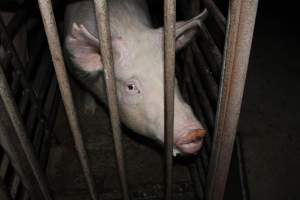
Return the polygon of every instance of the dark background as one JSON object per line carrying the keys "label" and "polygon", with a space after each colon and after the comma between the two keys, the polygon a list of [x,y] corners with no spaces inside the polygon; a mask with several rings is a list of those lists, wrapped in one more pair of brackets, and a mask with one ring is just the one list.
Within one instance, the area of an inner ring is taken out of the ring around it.
{"label": "dark background", "polygon": [[300,97],[299,93],[300,89],[300,51],[299,12],[297,8],[296,2],[286,1],[260,1],[259,5],[251,55],[240,121],[238,131],[241,138],[242,147],[244,158],[250,199],[257,200],[263,200],[267,199],[278,200],[293,200],[300,199],[300,188],[299,184],[300,174],[299,170],[300,168]]}

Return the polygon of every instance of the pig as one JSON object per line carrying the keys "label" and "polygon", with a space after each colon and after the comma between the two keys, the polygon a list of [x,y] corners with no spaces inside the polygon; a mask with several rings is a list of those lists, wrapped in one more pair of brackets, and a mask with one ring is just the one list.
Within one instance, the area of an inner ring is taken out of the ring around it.
{"label": "pig", "polygon": [[[121,121],[128,127],[138,133],[147,137],[163,143],[164,141],[164,80],[163,76],[164,58],[164,51],[163,28],[152,28],[146,0],[109,0],[108,4],[110,19],[110,26],[112,37],[112,46],[118,103]],[[94,5],[92,1],[79,1],[68,5],[65,14],[65,31],[64,50],[68,64],[68,68],[71,73],[89,92],[92,96],[81,97],[88,100],[87,104],[92,104],[91,98],[95,98],[105,104],[107,104],[103,71],[104,67],[99,49],[99,41],[95,16]],[[201,123],[197,120],[190,106],[183,99],[178,88],[177,80],[175,81],[174,108],[174,142],[173,155],[181,154],[186,155],[195,155],[201,148],[206,131]],[[176,51],[185,46],[193,37],[207,14],[206,10],[199,15],[188,21],[180,21],[176,23]]]}

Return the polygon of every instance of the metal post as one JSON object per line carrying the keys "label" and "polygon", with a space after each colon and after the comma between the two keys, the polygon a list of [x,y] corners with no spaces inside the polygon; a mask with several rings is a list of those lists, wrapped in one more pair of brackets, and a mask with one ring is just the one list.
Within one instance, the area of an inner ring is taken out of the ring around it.
{"label": "metal post", "polygon": [[173,177],[172,168],[173,142],[174,120],[174,92],[175,70],[175,35],[176,13],[176,0],[165,0],[164,3],[164,65],[164,111],[165,115],[164,128],[165,160],[165,200],[172,200],[172,183]]}
{"label": "metal post", "polygon": [[257,8],[258,0],[231,0],[229,7],[229,14],[226,39],[221,86],[220,97],[218,107],[216,126],[214,136],[214,143],[209,167],[206,199],[211,200],[221,200],[223,199],[231,158],[234,143],[241,105],[247,70],[251,46]]}
{"label": "metal post", "polygon": [[78,119],[73,100],[69,81],[63,57],[58,33],[52,5],[51,0],[39,0],[39,5],[42,16],[45,29],[55,70],[64,105],[72,132],[76,150],[78,154],[82,169],[86,179],[88,186],[90,194],[93,200],[97,200],[98,196],[94,180],[91,171],[89,164],[89,161],[86,148],[85,147],[81,130],[79,124]]}
{"label": "metal post", "polygon": [[1,97],[6,110],[9,116],[11,122],[16,132],[18,138],[25,154],[32,170],[36,180],[43,195],[44,199],[48,200],[52,199],[46,182],[46,178],[36,157],[31,143],[26,132],[26,130],[22,122],[21,116],[14,101],[7,82],[6,79],[5,75],[3,71],[2,66],[0,66],[0,97]]}
{"label": "metal post", "polygon": [[95,5],[96,19],[99,39],[100,41],[100,50],[102,57],[104,68],[104,72],[108,104],[110,115],[110,120],[112,129],[116,155],[118,168],[121,184],[123,195],[123,199],[129,200],[129,196],[128,189],[127,180],[124,161],[123,150],[121,138],[121,134],[119,113],[116,90],[113,56],[112,52],[111,33],[110,28],[108,7],[107,0],[94,0]]}

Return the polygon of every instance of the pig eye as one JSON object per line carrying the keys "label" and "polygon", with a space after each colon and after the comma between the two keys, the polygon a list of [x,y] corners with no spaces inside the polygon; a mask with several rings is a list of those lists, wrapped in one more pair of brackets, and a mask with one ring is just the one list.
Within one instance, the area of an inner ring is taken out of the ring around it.
{"label": "pig eye", "polygon": [[128,83],[130,84],[127,84],[127,91],[130,93],[134,94],[138,93],[139,95],[140,91],[136,84],[132,83]]}

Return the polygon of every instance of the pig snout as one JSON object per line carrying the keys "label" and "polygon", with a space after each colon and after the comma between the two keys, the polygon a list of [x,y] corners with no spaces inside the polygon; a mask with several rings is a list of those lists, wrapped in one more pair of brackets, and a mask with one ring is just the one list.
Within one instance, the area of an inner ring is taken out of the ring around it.
{"label": "pig snout", "polygon": [[181,153],[186,154],[195,154],[199,151],[203,144],[203,139],[206,134],[206,130],[199,128],[185,128],[180,135],[176,137],[174,143],[175,146]]}

